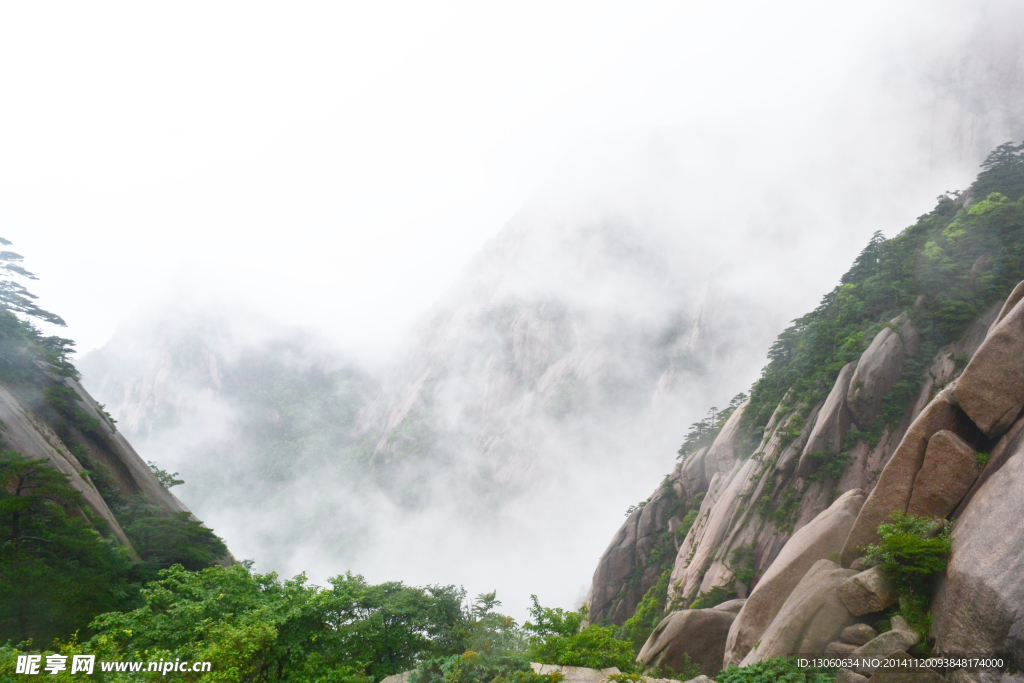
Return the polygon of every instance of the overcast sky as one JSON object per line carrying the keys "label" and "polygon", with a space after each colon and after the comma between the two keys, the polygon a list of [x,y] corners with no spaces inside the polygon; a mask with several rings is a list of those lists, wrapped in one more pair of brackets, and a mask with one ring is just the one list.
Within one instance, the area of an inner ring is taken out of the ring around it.
{"label": "overcast sky", "polygon": [[[879,66],[908,35],[960,40],[973,23],[947,2],[772,3],[738,2],[418,2],[281,3],[5,3],[0,10],[0,227],[42,280],[32,285],[44,306],[64,316],[82,352],[103,344],[120,320],[169,284],[186,278],[227,296],[231,291],[289,320],[315,323],[354,350],[377,354],[396,345],[409,325],[449,286],[467,260],[535,193],[576,176],[590,193],[602,193],[601,174],[629,178],[628,160],[594,153],[613,142],[717,123],[748,135],[759,120],[770,138],[774,127],[805,125],[799,111],[820,112],[843,88],[878,87]],[[858,233],[829,259],[842,264],[863,237]],[[921,208],[898,208],[908,222]]]}

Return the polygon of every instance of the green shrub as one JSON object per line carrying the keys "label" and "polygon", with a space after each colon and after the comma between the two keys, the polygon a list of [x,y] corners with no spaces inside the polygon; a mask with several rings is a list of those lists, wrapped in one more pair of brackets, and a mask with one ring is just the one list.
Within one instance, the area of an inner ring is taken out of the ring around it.
{"label": "green shrub", "polygon": [[928,589],[928,580],[936,574],[944,570],[951,543],[948,528],[936,535],[938,520],[908,515],[900,511],[894,511],[890,517],[890,522],[879,525],[878,531],[881,541],[867,548],[867,557],[878,564],[887,578],[897,590],[905,593]]}
{"label": "green shrub", "polygon": [[555,683],[564,679],[561,674],[539,675],[534,673],[527,658],[521,655],[501,653],[467,651],[463,654],[446,657],[435,657],[424,661],[410,678],[410,683]]}
{"label": "green shrub", "polygon": [[879,525],[878,532],[881,541],[866,548],[868,559],[877,563],[900,597],[900,612],[922,636],[926,638],[930,625],[929,608],[934,577],[945,569],[951,545],[949,529],[942,520],[907,515],[899,510],[890,515],[890,522]]}
{"label": "green shrub", "polygon": [[730,558],[731,566],[735,580],[748,585],[752,582],[755,574],[756,558],[756,543],[752,542],[751,544],[740,546],[733,551]]}
{"label": "green shrub", "polygon": [[835,669],[809,668],[803,668],[798,666],[795,660],[791,658],[779,657],[756,663],[746,667],[739,667],[732,665],[718,675],[716,679],[718,683],[830,683],[835,680]]}
{"label": "green shrub", "polygon": [[704,609],[711,608],[736,597],[736,595],[732,590],[719,586],[715,586],[706,593],[700,594],[689,607],[689,609]]}
{"label": "green shrub", "polygon": [[601,669],[615,666],[626,673],[635,669],[633,646],[630,642],[616,638],[614,628],[594,625],[581,628],[587,616],[587,606],[568,612],[558,608],[548,608],[540,606],[536,596],[531,596],[533,604],[529,611],[534,622],[526,622],[522,628],[532,634],[528,653],[531,660],[543,663],[577,666]]}
{"label": "green shrub", "polygon": [[665,615],[665,604],[668,585],[672,569],[666,569],[661,575],[657,584],[649,589],[640,602],[631,617],[624,622],[618,633],[618,638],[631,642],[637,655],[644,644],[657,625]]}

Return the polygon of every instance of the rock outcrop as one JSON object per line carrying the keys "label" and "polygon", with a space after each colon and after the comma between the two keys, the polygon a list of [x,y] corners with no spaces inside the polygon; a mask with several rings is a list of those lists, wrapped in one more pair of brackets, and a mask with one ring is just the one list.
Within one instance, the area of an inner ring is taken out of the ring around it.
{"label": "rock outcrop", "polygon": [[852,526],[865,499],[862,491],[854,490],[842,495],[826,510],[792,536],[779,555],[761,578],[732,624],[724,654],[724,665],[739,664],[764,633],[802,578],[815,563],[839,552],[842,542]]}
{"label": "rock outcrop", "polygon": [[888,326],[877,334],[859,360],[851,378],[847,395],[847,406],[853,422],[863,429],[870,426],[881,409],[882,400],[892,387],[900,380],[905,360],[917,353],[920,341],[919,334],[905,313],[890,321]]}
{"label": "rock outcrop", "polygon": [[[93,427],[86,431],[55,414],[42,409],[43,400],[0,383],[0,438],[12,449],[31,459],[44,460],[68,477],[70,485],[82,494],[82,502],[107,524],[111,532],[123,546],[132,546],[79,457],[88,458],[91,467],[102,466],[110,473],[111,484],[117,488],[119,493],[130,498],[143,493],[149,505],[156,505],[167,513],[189,512],[188,508],[162,485],[149,467],[108,419],[98,405],[79,383],[73,379],[51,376],[52,385],[64,385],[78,398],[74,407],[94,422]],[[80,449],[77,457],[68,444]]]}
{"label": "rock outcrop", "polygon": [[944,430],[938,432],[929,440],[923,464],[915,479],[907,511],[911,515],[939,518],[946,518],[969,491],[978,476],[977,452],[961,438],[952,432]]}
{"label": "rock outcrop", "polygon": [[840,584],[837,590],[840,599],[850,612],[855,616],[860,616],[884,610],[896,602],[897,597],[895,592],[878,567],[873,567],[854,576]]}
{"label": "rock outcrop", "polygon": [[696,609],[672,612],[659,623],[639,653],[637,660],[646,666],[666,667],[674,671],[683,671],[688,660],[697,665],[702,673],[709,676],[716,676],[723,667],[723,656],[730,627],[736,617],[735,613],[713,609]]}
{"label": "rock outcrop", "polygon": [[658,582],[663,570],[662,564],[651,560],[654,548],[669,558],[677,549],[674,533],[680,521],[679,517],[705,489],[700,487],[703,481],[702,466],[700,476],[694,474],[694,463],[702,464],[706,448],[693,454],[681,463],[655,491],[647,503],[629,515],[599,560],[585,601],[588,606],[590,618],[596,623],[610,622],[621,625],[632,613],[647,591]]}
{"label": "rock outcrop", "polygon": [[932,604],[933,632],[938,652],[983,654],[1001,652],[1015,656],[1018,666],[1024,663],[1024,527],[1021,523],[1024,512],[1024,430],[1015,427],[996,450],[1009,454],[1001,466],[989,476],[960,515],[954,528],[951,555]]}
{"label": "rock outcrop", "polygon": [[996,323],[982,345],[968,364],[951,393],[951,397],[965,412],[989,439],[997,439],[1005,433],[1014,422],[1024,407],[1024,364],[1020,363],[1024,355],[1024,308],[1018,303]]}
{"label": "rock outcrop", "polygon": [[797,470],[798,477],[807,477],[813,474],[820,463],[819,455],[827,453],[837,453],[842,450],[844,441],[850,426],[850,417],[847,405],[847,396],[858,362],[854,361],[848,364],[841,369],[833,387],[818,414],[800,458]]}
{"label": "rock outcrop", "polygon": [[909,506],[915,480],[923,464],[929,441],[936,432],[945,431],[969,435],[977,432],[970,420],[950,398],[940,393],[924,410],[911,425],[883,470],[876,485],[864,505],[844,545],[841,557],[842,566],[849,566],[852,561],[863,554],[863,548],[878,541],[877,526],[886,521],[892,512],[899,510],[905,512]]}
{"label": "rock outcrop", "polygon": [[744,666],[776,657],[802,653],[822,653],[830,642],[836,640],[844,629],[855,622],[855,618],[840,601],[836,590],[841,583],[857,572],[842,568],[830,560],[820,560],[812,566],[794,589],[762,636],[759,643],[749,651],[739,665]]}
{"label": "rock outcrop", "polygon": [[[669,604],[687,604],[715,589],[746,599],[730,624],[721,654],[721,666],[749,664],[793,653],[865,654],[906,658],[922,638],[898,616],[892,618],[892,630],[879,634],[867,624],[898,601],[881,571],[863,559],[865,547],[878,541],[877,527],[897,511],[955,521],[952,553],[932,608],[935,649],[951,653],[1005,653],[1024,664],[1024,534],[1018,523],[1024,516],[1024,368],[1024,282],[1003,305],[992,305],[956,342],[940,349],[926,366],[923,384],[900,420],[880,427],[874,423],[889,395],[904,378],[907,361],[921,350],[920,335],[906,313],[895,318],[874,339],[859,359],[842,367],[827,397],[816,406],[794,405],[788,393],[768,421],[759,444],[748,457],[738,449],[739,430],[723,430],[714,444],[672,475],[679,488],[689,467],[689,480],[708,487],[695,523],[679,547],[669,589]],[[716,653],[711,644],[700,641],[714,631],[699,625],[713,609],[672,611],[644,646],[640,661],[655,664],[699,649]],[[920,663],[908,664],[906,671],[844,671],[844,680],[900,679]],[[851,429],[874,430],[870,439],[847,443]],[[837,477],[835,464],[819,475],[820,465],[836,457],[846,469]]]}

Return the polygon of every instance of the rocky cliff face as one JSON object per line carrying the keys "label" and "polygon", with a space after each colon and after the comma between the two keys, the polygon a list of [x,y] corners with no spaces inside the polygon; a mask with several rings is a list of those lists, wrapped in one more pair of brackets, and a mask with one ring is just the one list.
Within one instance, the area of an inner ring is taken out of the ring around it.
{"label": "rocky cliff face", "polygon": [[[797,652],[867,652],[889,654],[914,647],[922,637],[893,616],[893,632],[859,639],[850,629],[866,627],[896,600],[881,574],[865,565],[865,547],[879,541],[878,526],[896,512],[953,521],[952,552],[933,599],[928,646],[945,653],[1007,653],[1021,661],[1024,656],[1024,578],[1019,502],[1024,395],[1021,359],[1024,355],[1024,286],[1023,282],[961,327],[959,337],[936,349],[936,326],[925,294],[867,339],[859,356],[836,363],[830,390],[815,393],[793,388],[783,396],[754,442],[743,429],[752,423],[750,403],[737,410],[709,447],[689,454],[668,478],[680,483],[687,472],[700,471],[689,496],[703,495],[694,522],[678,546],[665,599],[669,611],[730,598],[746,599],[719,645],[723,665],[746,664]],[[669,532],[666,515],[650,515],[642,533],[636,512],[618,532],[599,562],[587,601],[596,620],[623,623],[636,603],[629,579],[651,563],[640,540]],[[965,255],[961,272],[946,270],[964,291],[978,291],[985,256]],[[983,213],[966,193],[944,222],[956,231],[966,217]],[[999,229],[1019,240],[1024,231],[1024,213],[1020,201]],[[644,649],[650,650],[675,616],[704,609],[683,609],[668,614]],[[706,656],[707,645],[693,640],[692,655]],[[657,489],[649,505],[664,499],[667,482]],[[685,635],[679,635],[674,649],[689,653]],[[988,247],[1016,253],[1006,242]],[[770,365],[759,388],[772,379]],[[877,265],[884,258],[868,255]]]}
{"label": "rocky cliff face", "polygon": [[[108,504],[111,493],[127,500],[142,498],[166,514],[191,513],[186,506],[165,487],[111,421],[105,412],[76,380],[51,374],[42,369],[48,386],[41,391],[36,385],[28,388],[16,384],[0,383],[0,435],[6,447],[31,459],[44,460],[68,477],[71,486],[82,494],[82,502],[109,527],[110,532],[121,544],[131,548],[131,543]],[[49,405],[43,398],[47,388],[69,388],[73,410],[80,411],[78,419],[68,419]],[[104,475],[102,486],[98,486],[94,481],[100,467]]]}

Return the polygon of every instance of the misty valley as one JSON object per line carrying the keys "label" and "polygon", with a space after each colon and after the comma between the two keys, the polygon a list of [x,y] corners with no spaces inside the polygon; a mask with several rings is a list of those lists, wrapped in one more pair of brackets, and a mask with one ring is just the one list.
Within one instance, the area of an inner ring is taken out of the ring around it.
{"label": "misty valley", "polygon": [[[478,253],[458,284],[417,326],[395,363],[359,361],[311,330],[283,325],[257,310],[181,293],[132,316],[105,345],[73,361],[74,342],[42,332],[65,321],[38,305],[22,255],[3,250],[0,299],[0,680],[41,673],[68,681],[93,657],[97,679],[142,680],[154,669],[111,669],[103,662],[155,662],[168,680],[398,682],[687,681],[1013,681],[1024,662],[1024,416],[1024,144],[1007,143],[990,152],[970,187],[940,195],[933,207],[890,239],[877,231],[818,306],[774,336],[774,320],[745,289],[709,283],[701,270],[679,270],[668,238],[613,221],[546,227],[523,214]],[[637,481],[652,494],[605,517],[611,490]],[[576,602],[552,606],[544,592],[563,596],[581,586]],[[704,415],[687,427],[679,415]]]}

